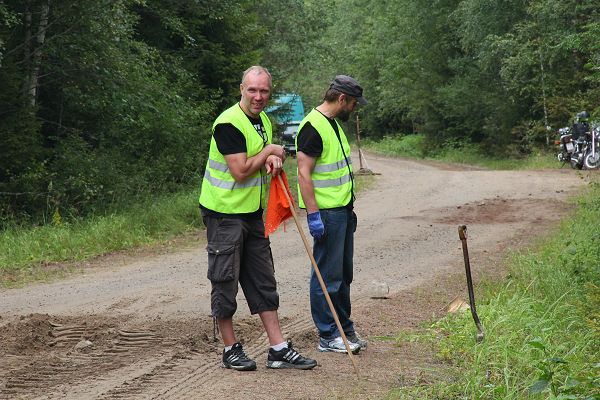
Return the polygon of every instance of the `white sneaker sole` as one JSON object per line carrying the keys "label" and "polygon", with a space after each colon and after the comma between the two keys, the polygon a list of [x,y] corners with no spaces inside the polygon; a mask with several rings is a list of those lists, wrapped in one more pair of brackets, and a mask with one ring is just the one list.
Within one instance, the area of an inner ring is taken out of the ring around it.
{"label": "white sneaker sole", "polygon": [[[321,352],[332,352],[343,353],[347,353],[346,348],[340,349],[328,347],[322,347],[320,344],[317,349]],[[357,354],[359,353],[361,348],[360,347],[356,347],[353,351],[351,348],[352,354]]]}
{"label": "white sneaker sole", "polygon": [[293,369],[308,370],[314,368],[317,364],[300,365],[288,363],[289,362],[275,361],[267,361],[266,366],[267,368],[278,369]]}

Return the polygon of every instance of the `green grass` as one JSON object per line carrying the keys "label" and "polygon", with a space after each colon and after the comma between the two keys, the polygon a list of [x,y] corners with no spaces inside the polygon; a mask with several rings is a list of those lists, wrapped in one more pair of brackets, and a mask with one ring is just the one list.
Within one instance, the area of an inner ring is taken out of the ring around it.
{"label": "green grass", "polygon": [[[560,228],[535,249],[512,255],[509,278],[505,282],[491,283],[479,290],[477,310],[485,330],[485,340],[478,345],[475,340],[475,326],[469,312],[457,313],[435,322],[421,332],[420,340],[433,346],[437,352],[441,367],[449,377],[445,382],[396,389],[389,393],[389,399],[599,399],[600,394],[600,189],[595,183],[589,193],[579,201],[579,209],[573,221],[565,221]],[[400,344],[405,340],[405,333],[396,338]]]}
{"label": "green grass", "polygon": [[395,137],[385,137],[379,141],[365,140],[361,141],[361,146],[370,150],[393,156],[400,156],[418,158],[422,158],[423,154],[422,149],[424,137],[421,135],[405,135],[407,136]]}
{"label": "green grass", "polygon": [[161,243],[183,233],[195,230],[202,226],[197,205],[198,190],[185,192],[153,198],[142,204],[133,205],[118,213],[65,223],[55,216],[53,224],[31,228],[13,227],[0,232],[0,284],[7,286],[17,284],[25,280],[45,279],[49,270],[42,268],[48,264],[86,260],[100,255],[150,244]]}
{"label": "green grass", "polygon": [[481,153],[477,146],[466,144],[450,146],[425,154],[424,149],[424,136],[420,135],[404,135],[406,136],[385,137],[379,141],[365,140],[361,143],[365,149],[390,156],[398,156],[447,162],[479,166],[490,169],[501,170],[528,169],[557,168],[561,167],[554,153],[537,151],[524,158],[492,158]]}

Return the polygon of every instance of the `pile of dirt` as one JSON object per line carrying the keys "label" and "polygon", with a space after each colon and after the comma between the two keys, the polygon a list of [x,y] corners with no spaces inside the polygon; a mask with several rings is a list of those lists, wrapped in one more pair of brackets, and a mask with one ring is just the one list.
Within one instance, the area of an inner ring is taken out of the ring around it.
{"label": "pile of dirt", "polygon": [[52,326],[50,322],[50,316],[42,314],[31,314],[27,316],[21,316],[18,321],[9,322],[3,326],[0,332],[0,354],[15,355],[28,355],[38,353],[47,347],[48,342],[51,341]]}
{"label": "pile of dirt", "polygon": [[[531,219],[540,218],[533,213],[529,213],[528,210],[543,209],[550,212],[554,211],[558,214],[564,214],[564,202],[556,200],[524,199],[509,199],[497,197],[499,198],[486,199],[473,203],[469,203],[450,209],[435,210],[438,215],[444,216],[435,220],[435,222],[447,224],[496,224],[500,223],[507,224],[525,221],[536,222]],[[527,217],[531,214],[531,218]]]}

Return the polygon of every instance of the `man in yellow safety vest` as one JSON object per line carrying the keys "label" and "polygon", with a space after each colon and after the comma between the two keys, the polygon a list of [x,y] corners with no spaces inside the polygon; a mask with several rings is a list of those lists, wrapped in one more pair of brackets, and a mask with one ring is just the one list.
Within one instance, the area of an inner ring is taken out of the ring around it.
{"label": "man in yellow safety vest", "polygon": [[[344,75],[338,75],[331,83],[325,94],[323,103],[311,111],[301,122],[296,140],[298,171],[299,205],[307,211],[309,230],[314,239],[313,254],[316,261],[345,334],[349,342],[351,352],[356,353],[367,347],[367,342],[356,334],[351,316],[350,286],[353,279],[353,243],[357,220],[353,210],[354,192],[354,180],[349,144],[343,129],[336,120],[347,121],[351,113],[357,105],[367,103],[363,96],[363,89],[354,78]],[[318,351],[347,352],[314,270],[313,269],[310,282],[310,299],[312,316],[320,336]]]}
{"label": "man in yellow safety vest", "polygon": [[279,297],[277,291],[269,239],[265,237],[262,216],[266,204],[267,174],[279,175],[286,154],[282,146],[273,144],[271,123],[263,110],[267,104],[271,91],[271,75],[264,67],[254,66],[245,71],[240,86],[241,100],[218,116],[212,127],[213,133],[199,200],[203,220],[207,230],[208,278],[211,282],[211,313],[216,319],[224,345],[222,360],[223,367],[238,370],[256,370],[256,362],[248,357],[234,334],[232,318],[237,308],[236,298],[239,284],[244,292],[251,314],[259,314],[270,343],[266,364],[267,368],[284,368],[311,369],[317,365],[316,361],[302,356],[283,338],[278,318]]}

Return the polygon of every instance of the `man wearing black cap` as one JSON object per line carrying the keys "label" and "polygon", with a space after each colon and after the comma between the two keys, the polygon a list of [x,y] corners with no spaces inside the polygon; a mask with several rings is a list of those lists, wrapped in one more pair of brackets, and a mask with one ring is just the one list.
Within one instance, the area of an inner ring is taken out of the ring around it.
{"label": "man wearing black cap", "polygon": [[[356,334],[351,316],[350,286],[353,278],[353,239],[356,228],[356,215],[353,210],[354,192],[354,182],[348,141],[342,128],[336,120],[347,121],[351,113],[358,104],[368,104],[363,95],[363,90],[356,80],[347,75],[338,75],[331,83],[325,94],[323,103],[311,111],[301,122],[296,140],[298,171],[299,205],[307,211],[309,230],[314,239],[313,254],[323,278],[345,334],[350,344],[350,349],[354,354],[367,347],[367,342]],[[310,287],[311,314],[320,336],[318,349],[322,351],[347,352],[317,278],[313,269],[311,276]]]}

